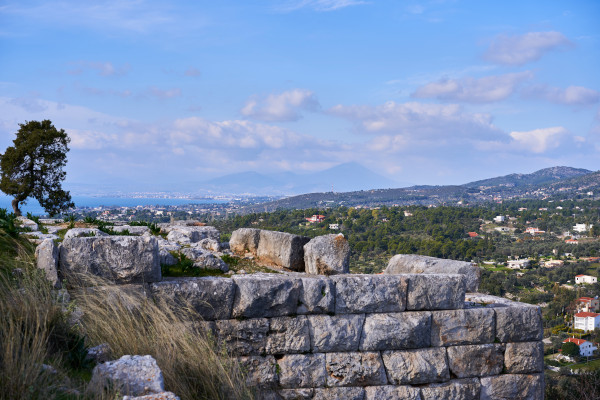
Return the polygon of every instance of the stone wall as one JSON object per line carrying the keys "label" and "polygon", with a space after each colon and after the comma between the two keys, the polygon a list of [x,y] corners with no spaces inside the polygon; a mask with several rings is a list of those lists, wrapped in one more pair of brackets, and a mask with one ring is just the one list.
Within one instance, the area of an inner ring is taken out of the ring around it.
{"label": "stone wall", "polygon": [[465,293],[465,276],[448,274],[428,275],[407,274],[389,275],[339,275],[330,277],[303,275],[256,274],[229,278],[191,278],[167,280],[150,284],[149,291],[154,298],[169,300],[175,308],[182,304],[191,304],[204,319],[199,325],[208,330],[238,358],[248,372],[247,384],[261,388],[264,399],[542,399],[544,390],[541,310],[537,307],[490,296]]}

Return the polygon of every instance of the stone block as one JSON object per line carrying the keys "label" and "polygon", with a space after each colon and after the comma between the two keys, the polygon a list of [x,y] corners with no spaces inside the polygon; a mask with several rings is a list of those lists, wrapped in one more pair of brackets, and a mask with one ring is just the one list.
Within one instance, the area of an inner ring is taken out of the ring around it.
{"label": "stone block", "polygon": [[469,379],[458,379],[443,383],[430,384],[426,386],[421,386],[421,400],[427,400],[451,399],[464,400],[479,400],[480,396],[480,384],[479,379],[475,378]]}
{"label": "stone block", "polygon": [[359,349],[362,351],[375,351],[408,349],[430,347],[431,312],[405,312],[403,313],[394,313],[370,314],[366,316]]}
{"label": "stone block", "polygon": [[305,268],[304,259],[304,252],[303,247],[311,238],[281,232],[269,231],[265,230],[261,230],[257,252],[257,256],[260,261],[267,264],[283,267],[296,271],[304,272]]}
{"label": "stone block", "polygon": [[504,345],[500,344],[484,344],[478,345],[451,346],[447,348],[448,360],[450,370],[456,377],[462,378],[488,376],[500,374],[504,366]]}
{"label": "stone block", "polygon": [[125,396],[121,399],[123,400],[180,400],[180,397],[176,396],[174,393],[170,392],[160,392],[142,396],[134,396],[136,397],[129,396]]}
{"label": "stone block", "polygon": [[480,378],[481,386],[480,400],[510,399],[529,400],[539,400],[544,398],[544,374],[533,374],[529,375],[519,374],[505,374],[497,376],[485,377]]}
{"label": "stone block", "polygon": [[237,276],[233,279],[236,285],[236,290],[233,307],[233,318],[243,317],[248,318],[267,317],[284,316],[296,314],[301,288],[301,280],[297,278],[278,276],[271,274],[252,274],[244,276]]}
{"label": "stone block", "polygon": [[400,312],[405,310],[406,306],[407,280],[406,276],[362,275],[347,275],[343,276],[337,276],[330,278],[335,282],[336,290],[336,314],[353,313],[390,312]]}
{"label": "stone block", "polygon": [[119,233],[123,233],[121,232],[127,231],[130,235],[139,236],[146,234],[150,234],[150,230],[148,226],[137,226],[123,225],[121,226],[115,226],[111,228],[114,232]]}
{"label": "stone block", "polygon": [[384,270],[384,274],[459,274],[464,275],[466,290],[470,292],[477,292],[480,278],[480,268],[469,262],[437,258],[419,255],[400,254],[392,257],[388,263],[388,267]]}
{"label": "stone block", "polygon": [[543,344],[540,340],[536,342],[531,342],[509,343],[506,344],[505,356],[504,365],[505,363],[506,372],[510,374],[517,374],[543,372],[544,366],[544,353]]}
{"label": "stone block", "polygon": [[209,226],[170,226],[167,238],[168,241],[187,245],[198,242],[206,238],[210,238],[218,241],[220,237],[220,232],[215,227]]}
{"label": "stone block", "polygon": [[105,237],[85,237],[65,239],[60,246],[59,265],[62,274],[66,276],[70,273],[82,273],[95,275],[116,283],[131,283],[156,282],[161,280],[161,273],[157,240],[153,237],[113,236]]}
{"label": "stone block", "polygon": [[450,378],[445,348],[430,348],[426,349],[422,349],[399,351],[386,351],[382,353],[383,360],[390,383],[395,385],[410,384],[420,384],[440,382],[446,381]]}
{"label": "stone block", "polygon": [[272,387],[276,387],[278,383],[277,363],[274,357],[269,355],[265,357],[257,356],[239,357],[238,361],[245,375],[245,382],[247,386],[265,388]]}
{"label": "stone block", "polygon": [[260,240],[260,230],[252,228],[242,228],[235,230],[232,234],[229,242],[230,250],[236,254],[243,256],[248,252],[254,255],[258,254],[257,253],[259,240]]}
{"label": "stone block", "polygon": [[339,387],[335,388],[330,388],[314,389],[314,395],[313,400],[338,400],[342,399],[347,400],[363,400],[365,393],[364,389],[360,387]]}
{"label": "stone block", "polygon": [[388,385],[384,386],[371,386],[365,388],[365,400],[400,400],[398,399],[407,400],[421,400],[420,391],[418,388],[407,386],[401,386]]}
{"label": "stone block", "polygon": [[310,338],[308,322],[306,316],[299,316],[297,317],[279,317],[270,319],[270,326],[267,338],[266,349],[266,354],[285,354],[310,352]]}
{"label": "stone block", "polygon": [[455,309],[460,309],[464,308],[465,290],[464,279],[463,275],[444,275],[440,274],[436,275],[430,275],[409,275],[407,302],[407,310],[432,310]]}
{"label": "stone block", "polygon": [[106,233],[102,231],[97,228],[70,228],[65,234],[63,239],[68,239],[80,237],[103,237],[110,236]]}
{"label": "stone block", "polygon": [[313,399],[314,389],[310,388],[305,388],[303,389],[288,389],[278,390],[278,394],[281,400],[309,400]]}
{"label": "stone block", "polygon": [[205,320],[221,320],[231,318],[232,309],[235,291],[235,283],[230,279],[226,278],[206,277],[200,278],[186,278],[170,279],[165,281],[154,283],[150,285],[150,290],[155,299],[166,301],[176,312],[178,308],[190,306]]}
{"label": "stone block", "polygon": [[164,382],[162,373],[157,364],[154,358],[149,355],[144,356],[134,355],[136,356],[126,355],[117,360],[97,365],[93,370],[91,379],[89,384],[89,388],[95,395],[101,395],[104,389],[109,387],[114,390],[118,390],[120,394],[124,395],[139,396],[155,393],[164,392]]}
{"label": "stone block", "polygon": [[363,324],[366,317],[362,314],[350,314],[348,315],[338,315],[334,316],[322,315],[314,315],[308,316],[312,350],[314,352],[329,352],[352,351],[357,351],[362,332]]}
{"label": "stone block", "polygon": [[344,352],[340,353],[326,353],[327,386],[331,387],[344,386],[358,386],[381,385],[387,384],[387,378],[380,354],[379,352]]}
{"label": "stone block", "polygon": [[479,309],[468,309],[456,310],[436,311],[432,312],[431,346],[448,346],[470,344],[474,344],[493,343],[495,338],[495,314],[493,309],[481,308]]}
{"label": "stone block", "polygon": [[299,314],[320,314],[333,313],[335,310],[335,285],[333,281],[324,277],[311,277],[305,278],[301,278],[302,284],[297,312]]}
{"label": "stone block", "polygon": [[325,386],[326,379],[325,354],[294,354],[283,356],[278,362],[280,372],[279,373],[280,386],[283,388],[295,389],[300,388],[315,388]]}
{"label": "stone block", "polygon": [[534,306],[520,306],[499,307],[494,308],[496,315],[496,336],[500,342],[516,342],[537,341],[542,340],[543,336],[542,316],[540,307]]}
{"label": "stone block", "polygon": [[347,274],[349,270],[350,247],[346,238],[341,234],[329,234],[314,238],[304,245],[304,260],[306,273],[318,275],[328,275]]}
{"label": "stone block", "polygon": [[215,322],[215,330],[219,341],[224,344],[233,355],[245,356],[246,355],[259,355],[264,354],[266,349],[267,335],[269,328],[269,320],[265,318],[260,319],[238,320],[224,320]]}
{"label": "stone block", "polygon": [[61,288],[61,283],[58,277],[58,271],[57,269],[58,265],[59,249],[53,239],[44,239],[36,248],[35,252],[36,264],[38,268],[44,271],[46,278],[56,288]]}

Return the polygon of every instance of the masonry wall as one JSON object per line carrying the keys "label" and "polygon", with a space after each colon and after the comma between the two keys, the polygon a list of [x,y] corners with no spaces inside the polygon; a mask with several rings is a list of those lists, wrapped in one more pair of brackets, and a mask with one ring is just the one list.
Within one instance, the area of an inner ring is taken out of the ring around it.
{"label": "masonry wall", "polygon": [[167,280],[149,285],[151,296],[170,301],[175,308],[180,304],[191,304],[204,318],[199,324],[213,333],[240,361],[248,372],[247,384],[260,388],[266,399],[544,399],[543,359],[541,311],[539,307],[478,294],[465,294],[465,276],[408,274],[396,275],[340,275],[331,277],[298,275],[253,274],[230,278],[187,278]]}

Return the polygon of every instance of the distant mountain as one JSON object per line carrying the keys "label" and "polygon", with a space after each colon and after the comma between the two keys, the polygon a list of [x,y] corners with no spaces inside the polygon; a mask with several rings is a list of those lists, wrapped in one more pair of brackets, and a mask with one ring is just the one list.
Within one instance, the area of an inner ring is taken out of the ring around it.
{"label": "distant mountain", "polygon": [[561,166],[542,169],[529,174],[518,174],[518,173],[471,182],[463,185],[470,188],[485,187],[507,186],[508,187],[520,187],[530,185],[539,185],[554,182],[565,179],[576,177],[583,175],[589,174],[593,171],[583,169]]}

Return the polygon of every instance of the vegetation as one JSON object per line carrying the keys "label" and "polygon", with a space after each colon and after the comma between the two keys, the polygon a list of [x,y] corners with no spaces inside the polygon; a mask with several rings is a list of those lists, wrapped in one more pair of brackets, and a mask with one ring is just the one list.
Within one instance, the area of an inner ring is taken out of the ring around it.
{"label": "vegetation", "polygon": [[580,352],[579,347],[577,344],[571,342],[567,342],[562,344],[562,354],[566,355],[567,356],[579,356]]}

